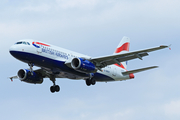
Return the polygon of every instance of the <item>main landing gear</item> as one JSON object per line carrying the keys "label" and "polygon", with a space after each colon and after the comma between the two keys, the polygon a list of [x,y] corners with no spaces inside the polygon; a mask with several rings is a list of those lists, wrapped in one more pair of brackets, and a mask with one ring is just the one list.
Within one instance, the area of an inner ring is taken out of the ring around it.
{"label": "main landing gear", "polygon": [[94,85],[96,84],[96,80],[92,78],[90,79],[86,79],[86,84],[87,86]]}
{"label": "main landing gear", "polygon": [[55,92],[59,92],[60,90],[60,89],[59,85],[56,85],[55,82],[55,76],[51,76],[50,79],[53,83],[53,86],[50,87],[50,90],[53,94]]}
{"label": "main landing gear", "polygon": [[94,85],[96,84],[96,80],[92,77],[94,77],[94,75],[95,74],[91,73],[90,72],[89,77],[90,78],[86,79],[86,84],[87,86]]}
{"label": "main landing gear", "polygon": [[60,91],[60,87],[58,85],[54,85],[50,87],[50,90],[53,94],[55,92],[59,92]]}

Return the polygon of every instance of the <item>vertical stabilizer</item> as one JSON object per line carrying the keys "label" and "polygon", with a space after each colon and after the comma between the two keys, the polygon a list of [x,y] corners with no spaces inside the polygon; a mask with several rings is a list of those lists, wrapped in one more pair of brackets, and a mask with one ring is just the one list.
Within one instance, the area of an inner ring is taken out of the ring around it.
{"label": "vertical stabilizer", "polygon": [[[115,54],[121,54],[129,52],[130,40],[130,38],[124,36],[120,42],[114,53]],[[127,61],[125,62],[121,62],[121,65],[115,64],[115,65],[120,67],[124,69],[127,69]]]}

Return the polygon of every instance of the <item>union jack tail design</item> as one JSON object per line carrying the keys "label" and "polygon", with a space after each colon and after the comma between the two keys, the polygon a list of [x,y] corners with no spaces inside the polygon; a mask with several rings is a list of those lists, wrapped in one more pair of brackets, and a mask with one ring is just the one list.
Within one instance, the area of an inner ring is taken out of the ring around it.
{"label": "union jack tail design", "polygon": [[[123,37],[116,50],[115,50],[114,54],[121,54],[129,52],[130,40],[131,39],[127,37]],[[120,67],[126,70],[127,68],[127,60],[126,62],[122,62],[121,65],[115,64],[115,65]]]}

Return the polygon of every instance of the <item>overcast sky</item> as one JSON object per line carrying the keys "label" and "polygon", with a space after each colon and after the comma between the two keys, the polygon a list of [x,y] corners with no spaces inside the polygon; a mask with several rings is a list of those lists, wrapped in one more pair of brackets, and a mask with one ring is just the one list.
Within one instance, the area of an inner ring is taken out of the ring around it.
{"label": "overcast sky", "polygon": [[[1,0],[0,5],[0,39],[1,43],[0,52],[1,57],[0,62],[0,73],[1,77],[0,90],[1,99],[0,100],[0,119],[5,120],[30,120],[34,119],[41,120],[93,120],[150,120],[154,119],[159,120],[180,120],[180,69],[179,64],[180,58],[179,54],[180,50],[179,46],[180,42],[180,1],[178,0],[30,0],[26,1],[22,0]],[[87,87],[83,80],[76,81],[65,79],[57,79],[57,84],[61,86],[61,92],[52,94],[49,89],[52,83],[49,79],[44,79],[44,83],[40,85],[34,85],[25,83],[18,80],[12,82],[6,77],[16,75],[18,70],[24,68],[28,68],[28,65],[17,60],[9,54],[9,47],[19,40],[28,38],[42,41],[94,57],[112,54],[116,48],[123,36],[128,36],[131,40],[130,51],[148,48],[163,45],[171,45],[172,50],[166,49],[151,53],[148,57],[145,57],[143,61],[139,60],[133,60],[128,62],[128,70],[138,69],[144,67],[156,65],[161,66],[157,69],[151,70],[135,74],[135,79],[121,82],[101,83],[97,83],[95,86]]]}

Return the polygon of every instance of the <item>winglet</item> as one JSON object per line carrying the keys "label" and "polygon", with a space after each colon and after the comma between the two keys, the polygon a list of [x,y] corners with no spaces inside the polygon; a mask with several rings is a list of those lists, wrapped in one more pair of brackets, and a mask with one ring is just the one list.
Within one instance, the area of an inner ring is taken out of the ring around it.
{"label": "winglet", "polygon": [[169,47],[169,50],[171,50],[171,45],[173,44],[171,44],[167,47]]}

